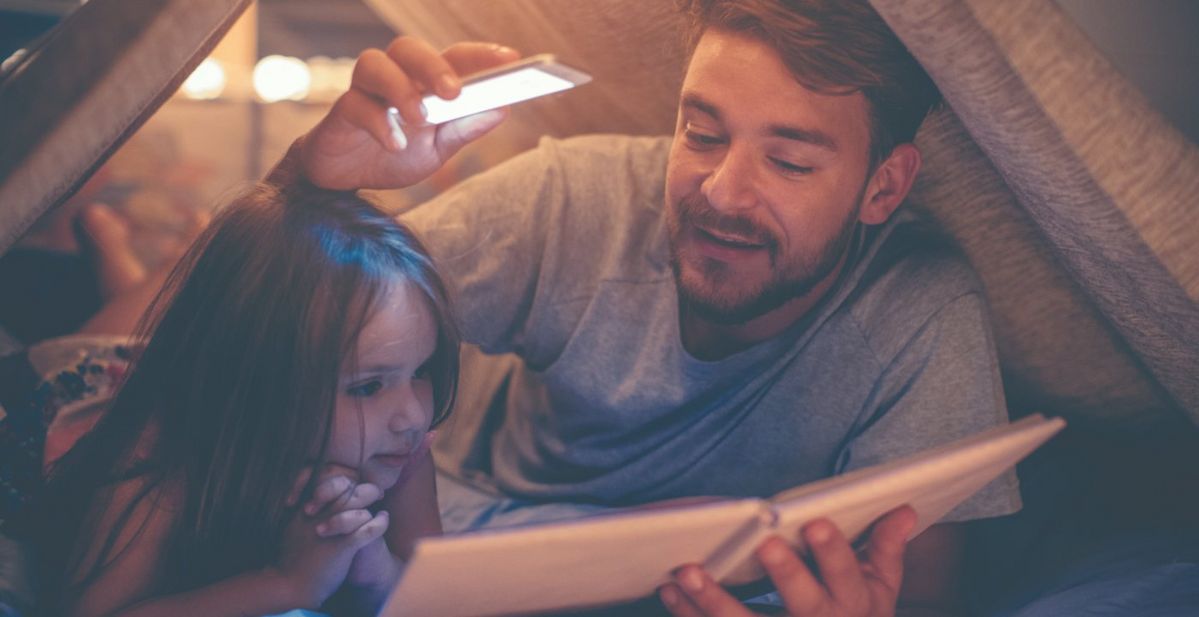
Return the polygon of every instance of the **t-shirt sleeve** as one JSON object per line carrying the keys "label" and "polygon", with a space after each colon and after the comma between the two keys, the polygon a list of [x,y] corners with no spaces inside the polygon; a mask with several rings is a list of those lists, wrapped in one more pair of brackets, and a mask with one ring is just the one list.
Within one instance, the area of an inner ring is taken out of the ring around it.
{"label": "t-shirt sleeve", "polygon": [[[949,302],[927,319],[882,368],[881,375],[864,408],[859,425],[839,457],[841,473],[896,459],[1007,423],[1008,419],[985,300],[977,293],[968,293]],[[1011,514],[1022,507],[1015,470],[1009,470],[951,511],[941,522],[960,521]]]}
{"label": "t-shirt sleeve", "polygon": [[466,341],[478,345],[489,353],[522,352],[529,343],[530,317],[540,292],[546,288],[546,234],[555,228],[564,197],[554,142],[544,140],[540,146],[463,182],[438,197],[401,216],[399,220],[414,229],[432,255],[437,268],[450,289]]}

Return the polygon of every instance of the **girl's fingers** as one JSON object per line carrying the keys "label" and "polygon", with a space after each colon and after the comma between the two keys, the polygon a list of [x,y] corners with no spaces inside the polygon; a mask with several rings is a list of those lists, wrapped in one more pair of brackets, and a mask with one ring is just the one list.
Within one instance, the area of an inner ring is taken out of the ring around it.
{"label": "girl's fingers", "polygon": [[388,53],[375,49],[371,49],[362,53],[355,65],[351,82],[351,91],[355,90],[386,104],[381,107],[393,106],[397,108],[406,123],[420,126],[424,121],[424,115],[421,109],[422,88]]}
{"label": "girl's fingers", "polygon": [[364,509],[381,499],[383,495],[383,491],[376,485],[369,483],[361,483],[353,487],[344,503],[340,506],[344,509]]}
{"label": "girl's fingers", "polygon": [[311,477],[312,471],[312,466],[305,466],[298,475],[289,494],[285,503],[287,507],[293,507],[298,504],[300,498],[304,488]]}
{"label": "girl's fingers", "polygon": [[443,56],[460,76],[466,76],[476,72],[519,60],[521,55],[513,49],[492,43],[476,42],[461,42],[450,46],[443,52]]}
{"label": "girl's fingers", "polygon": [[331,515],[316,526],[316,532],[319,537],[328,537],[352,534],[374,518],[368,510],[360,509],[342,511]]}
{"label": "girl's fingers", "polygon": [[360,548],[383,536],[387,529],[389,524],[389,516],[387,510],[382,510],[353,532],[352,538],[355,548]]}
{"label": "girl's fingers", "polygon": [[330,507],[343,511],[345,507],[339,507],[339,503],[346,503],[353,491],[355,483],[349,478],[341,475],[324,478],[317,485],[312,497],[304,507],[304,513],[308,515],[313,516]]}

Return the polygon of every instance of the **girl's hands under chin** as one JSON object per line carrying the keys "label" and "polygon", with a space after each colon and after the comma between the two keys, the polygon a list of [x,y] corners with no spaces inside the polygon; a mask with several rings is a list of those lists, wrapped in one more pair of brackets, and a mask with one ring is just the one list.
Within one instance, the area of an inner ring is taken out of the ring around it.
{"label": "girl's hands under chin", "polygon": [[[361,549],[375,542],[381,542],[389,521],[386,511],[373,516],[367,508],[382,496],[382,492],[372,484],[357,484],[337,468],[330,467],[323,470],[311,500],[295,513],[285,533],[283,547],[276,569],[303,608],[319,609],[346,580],[355,557]],[[311,470],[305,470],[297,482],[298,487],[306,484]]]}

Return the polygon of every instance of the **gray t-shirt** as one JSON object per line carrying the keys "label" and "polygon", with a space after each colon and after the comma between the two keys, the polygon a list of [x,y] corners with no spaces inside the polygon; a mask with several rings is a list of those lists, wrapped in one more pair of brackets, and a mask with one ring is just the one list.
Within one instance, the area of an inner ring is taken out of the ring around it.
{"label": "gray t-shirt", "polygon": [[[669,138],[591,136],[560,141],[545,138],[539,147],[466,182],[403,217],[422,235],[455,293],[466,339],[482,348],[465,351],[459,401],[435,449],[441,470],[489,490],[524,499],[625,505],[690,495],[765,496],[811,481],[909,454],[1007,421],[985,300],[975,274],[950,245],[905,213],[859,235],[850,263],[831,292],[804,319],[773,339],[713,363],[695,359],[681,345],[677,292],[669,263],[663,193]],[[954,521],[1017,511],[1020,503],[1014,474],[1007,474],[949,515]]]}

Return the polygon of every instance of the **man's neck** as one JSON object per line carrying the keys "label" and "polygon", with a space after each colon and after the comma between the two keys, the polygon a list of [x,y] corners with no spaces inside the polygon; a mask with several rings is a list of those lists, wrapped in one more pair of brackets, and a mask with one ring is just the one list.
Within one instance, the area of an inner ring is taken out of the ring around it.
{"label": "man's neck", "polygon": [[697,359],[703,361],[714,361],[722,359],[777,336],[802,319],[830,292],[845,266],[851,251],[847,250],[842,256],[836,267],[807,293],[790,300],[778,308],[744,323],[734,324],[723,324],[704,319],[684,307],[680,307],[680,328],[683,345],[687,352]]}

